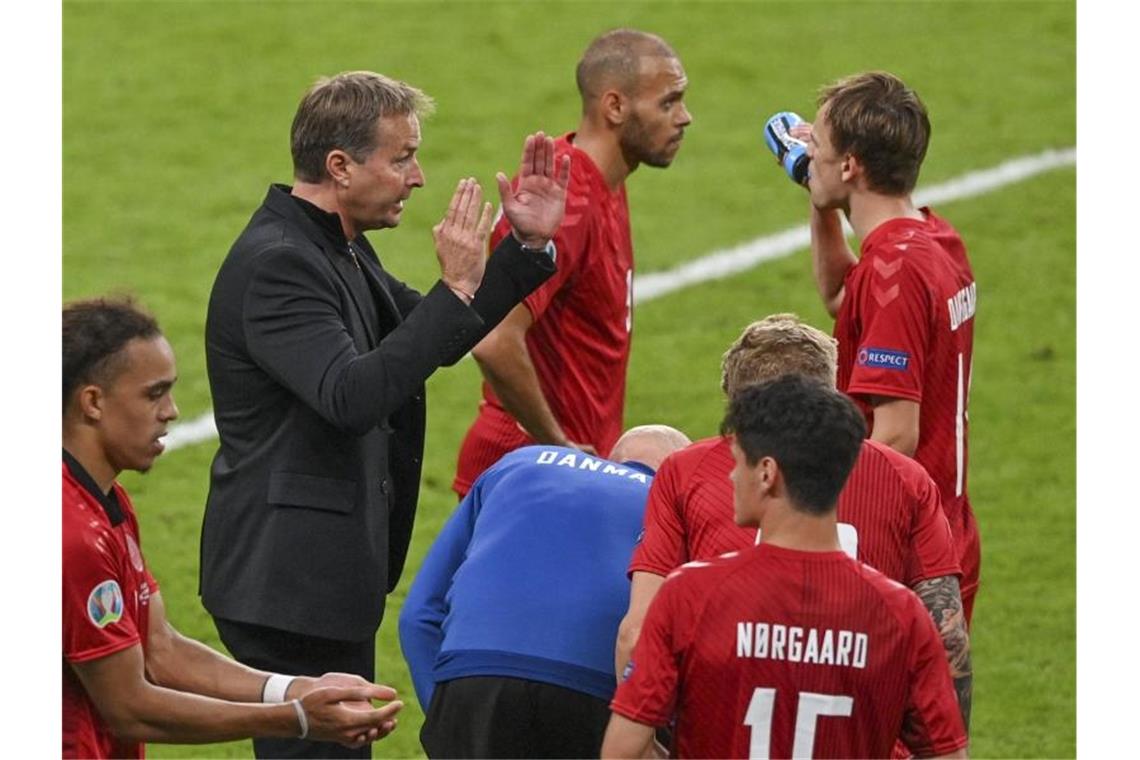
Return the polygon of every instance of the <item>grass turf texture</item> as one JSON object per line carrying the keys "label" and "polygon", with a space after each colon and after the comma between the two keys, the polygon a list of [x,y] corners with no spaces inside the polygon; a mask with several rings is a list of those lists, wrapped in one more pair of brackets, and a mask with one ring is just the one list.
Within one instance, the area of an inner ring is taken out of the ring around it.
{"label": "grass turf texture", "polygon": [[[817,85],[853,71],[879,67],[898,73],[921,93],[932,115],[934,137],[920,182],[929,185],[1009,157],[1075,143],[1075,11],[1072,3],[820,3],[791,5],[740,3],[64,3],[64,299],[117,291],[134,291],[159,317],[179,357],[177,398],[185,420],[210,408],[201,337],[206,300],[218,264],[272,181],[289,181],[288,126],[303,89],[318,75],[365,67],[410,81],[436,97],[439,112],[425,124],[422,158],[429,184],[414,195],[399,229],[371,235],[387,267],[416,287],[427,289],[438,275],[428,229],[440,218],[457,179],[473,174],[493,193],[495,170],[514,171],[523,135],[538,128],[558,134],[576,125],[579,110],[572,67],[589,39],[604,29],[624,24],[657,31],[675,46],[692,81],[687,101],[695,119],[675,165],[665,172],[642,168],[628,182],[639,272],[648,272],[806,220],[806,200],[780,174],[763,148],[760,127],[769,113],[788,108],[811,118]],[[983,536],[983,585],[976,609],[973,756],[1072,756],[1075,752],[1075,174],[1064,169],[989,195],[939,207],[964,233],[980,285],[975,381],[971,399],[971,492]],[[683,427],[693,438],[714,433],[723,407],[717,385],[719,355],[747,321],[774,311],[793,311],[827,330],[831,325],[816,300],[806,252],[733,278],[694,287],[637,308],[626,424],[660,421]],[[376,756],[418,756],[421,718],[397,644],[395,620],[408,583],[455,501],[448,490],[458,445],[478,399],[478,370],[466,362],[431,378],[423,492],[409,563],[378,636],[378,680],[396,686],[408,700],[398,731],[375,748]],[[218,647],[216,634],[196,595],[199,530],[212,443],[165,455],[148,477],[124,476],[141,515],[144,551],[162,587],[169,615],[182,631]],[[193,747],[151,746],[151,757],[251,757],[249,742]]]}

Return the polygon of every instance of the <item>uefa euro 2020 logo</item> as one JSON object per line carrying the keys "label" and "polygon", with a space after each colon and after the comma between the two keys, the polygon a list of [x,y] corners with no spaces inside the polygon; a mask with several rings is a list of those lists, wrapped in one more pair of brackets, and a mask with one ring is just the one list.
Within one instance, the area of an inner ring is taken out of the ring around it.
{"label": "uefa euro 2020 logo", "polygon": [[87,601],[87,609],[90,620],[99,628],[103,628],[121,619],[123,611],[123,596],[118,583],[114,580],[107,580],[96,586],[91,592]]}

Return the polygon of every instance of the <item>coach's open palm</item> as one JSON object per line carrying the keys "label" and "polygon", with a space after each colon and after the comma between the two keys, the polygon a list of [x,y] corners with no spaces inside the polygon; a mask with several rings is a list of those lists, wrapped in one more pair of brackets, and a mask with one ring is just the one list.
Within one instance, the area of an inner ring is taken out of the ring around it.
{"label": "coach's open palm", "polygon": [[542,248],[552,238],[562,222],[570,171],[570,155],[563,156],[556,173],[554,139],[541,132],[526,137],[518,177],[513,187],[503,173],[496,174],[503,210],[517,238],[527,247]]}
{"label": "coach's open palm", "polygon": [[485,250],[492,224],[491,203],[483,203],[481,185],[473,178],[464,178],[459,181],[444,219],[433,228],[433,237],[441,270],[441,279],[449,286],[472,295],[482,282],[486,257]]}

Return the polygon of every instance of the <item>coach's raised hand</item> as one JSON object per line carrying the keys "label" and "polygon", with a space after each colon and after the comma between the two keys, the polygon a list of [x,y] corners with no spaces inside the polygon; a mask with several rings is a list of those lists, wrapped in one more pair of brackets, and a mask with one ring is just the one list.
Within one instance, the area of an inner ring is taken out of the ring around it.
{"label": "coach's raised hand", "polygon": [[474,178],[463,178],[458,184],[443,220],[432,229],[443,282],[454,290],[470,299],[481,284],[484,274],[486,245],[492,222],[491,204],[482,202],[482,188]]}
{"label": "coach's raised hand", "polygon": [[543,248],[555,234],[562,222],[570,173],[570,155],[563,156],[556,171],[554,139],[541,132],[526,137],[517,180],[513,188],[504,173],[499,172],[496,177],[502,202],[503,211],[511,225],[515,237],[527,248]]}

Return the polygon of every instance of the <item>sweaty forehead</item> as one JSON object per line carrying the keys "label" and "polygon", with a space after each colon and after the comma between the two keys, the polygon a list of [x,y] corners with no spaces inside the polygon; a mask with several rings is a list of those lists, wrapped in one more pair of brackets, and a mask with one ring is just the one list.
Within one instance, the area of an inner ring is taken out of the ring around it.
{"label": "sweaty forehead", "polygon": [[173,351],[167,340],[160,335],[150,339],[136,338],[129,342],[121,352],[122,365],[115,382],[124,382],[131,385],[148,385],[159,382],[172,382],[176,375],[176,369]]}
{"label": "sweaty forehead", "polygon": [[639,60],[639,78],[641,87],[672,88],[678,88],[682,89],[687,86],[687,78],[679,59],[675,57],[659,55],[644,55]]}

